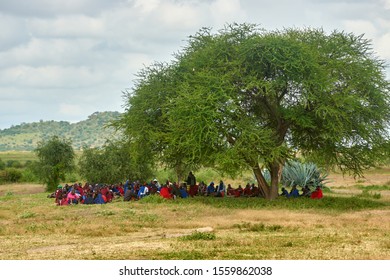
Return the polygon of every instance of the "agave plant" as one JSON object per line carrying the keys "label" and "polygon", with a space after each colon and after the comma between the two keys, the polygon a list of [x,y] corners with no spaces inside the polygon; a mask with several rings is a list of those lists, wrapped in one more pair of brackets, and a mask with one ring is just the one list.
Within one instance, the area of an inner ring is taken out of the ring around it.
{"label": "agave plant", "polygon": [[290,187],[295,186],[306,187],[314,187],[318,186],[323,187],[325,186],[325,182],[327,179],[328,174],[321,171],[317,166],[317,165],[311,162],[305,163],[301,163],[297,161],[289,161],[285,166],[282,173],[281,182],[284,186],[288,186]]}

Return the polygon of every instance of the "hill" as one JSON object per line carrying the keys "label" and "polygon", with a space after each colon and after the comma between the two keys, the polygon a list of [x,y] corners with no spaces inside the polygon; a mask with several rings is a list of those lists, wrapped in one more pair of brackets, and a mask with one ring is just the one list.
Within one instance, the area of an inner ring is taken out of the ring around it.
{"label": "hill", "polygon": [[122,114],[118,112],[95,112],[85,120],[75,123],[71,123],[64,121],[44,121],[29,123],[23,123],[6,129],[0,130],[0,151],[8,151],[12,150],[19,151],[30,151],[36,148],[38,142],[43,139],[47,139],[52,136],[55,135],[66,138],[71,139],[73,144],[74,149],[78,150],[85,145],[89,147],[99,147],[103,145],[108,138],[118,137],[114,129],[106,126],[112,121],[116,119]]}

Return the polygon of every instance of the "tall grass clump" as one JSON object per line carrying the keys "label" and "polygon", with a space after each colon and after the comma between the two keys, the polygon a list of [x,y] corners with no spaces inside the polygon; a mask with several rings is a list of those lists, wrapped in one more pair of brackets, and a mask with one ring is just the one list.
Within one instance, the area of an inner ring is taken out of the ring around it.
{"label": "tall grass clump", "polygon": [[216,238],[216,237],[215,233],[209,232],[195,232],[191,234],[186,236],[180,237],[180,240],[185,241],[189,241],[204,240],[208,241],[209,240],[215,240]]}

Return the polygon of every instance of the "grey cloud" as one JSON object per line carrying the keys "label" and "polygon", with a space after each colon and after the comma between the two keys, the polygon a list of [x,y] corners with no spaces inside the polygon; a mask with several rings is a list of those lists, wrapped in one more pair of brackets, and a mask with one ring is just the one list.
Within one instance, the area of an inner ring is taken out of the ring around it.
{"label": "grey cloud", "polygon": [[26,27],[26,22],[22,20],[17,19],[11,16],[2,14],[0,12],[0,52],[5,51],[9,49],[19,45],[27,42],[30,38],[29,34]]}
{"label": "grey cloud", "polygon": [[127,2],[126,0],[109,0],[111,1],[103,0],[68,0],[64,1],[60,0],[30,0],[26,1],[22,0],[12,0],[14,1],[0,0],[0,12],[22,17],[53,17],[66,14],[80,14],[95,15],[116,5]]}

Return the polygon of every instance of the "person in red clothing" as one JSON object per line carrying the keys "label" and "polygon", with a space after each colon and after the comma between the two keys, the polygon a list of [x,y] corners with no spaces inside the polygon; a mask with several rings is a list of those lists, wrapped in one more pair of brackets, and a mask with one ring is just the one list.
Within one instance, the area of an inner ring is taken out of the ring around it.
{"label": "person in red clothing", "polygon": [[160,191],[160,195],[164,198],[168,199],[172,199],[172,196],[167,185],[163,185]]}
{"label": "person in red clothing", "polygon": [[243,193],[244,190],[243,189],[241,185],[239,185],[237,189],[236,188],[234,196],[236,197],[240,197]]}
{"label": "person in red clothing", "polygon": [[313,199],[319,199],[323,198],[323,194],[322,190],[320,186],[317,186],[315,191],[312,192],[310,197]]}
{"label": "person in red clothing", "polygon": [[59,205],[62,198],[63,192],[62,187],[63,186],[59,185],[58,184],[57,189],[55,193],[55,202],[58,206]]}
{"label": "person in red clothing", "polygon": [[61,206],[65,206],[69,205],[68,202],[67,194],[63,192],[62,194],[62,198],[60,199],[58,204],[56,205]]}
{"label": "person in red clothing", "polygon": [[194,184],[196,185],[190,186],[189,191],[189,195],[192,197],[196,196],[198,193],[198,185]]}
{"label": "person in red clothing", "polygon": [[78,193],[82,196],[84,195],[84,189],[82,187],[81,183],[77,184],[75,184],[74,187]]}
{"label": "person in red clothing", "polygon": [[248,183],[245,187],[243,191],[243,196],[247,196],[248,197],[252,195],[250,184]]}
{"label": "person in red clothing", "polygon": [[235,189],[232,188],[231,184],[228,184],[227,189],[227,196],[234,196],[235,194]]}

